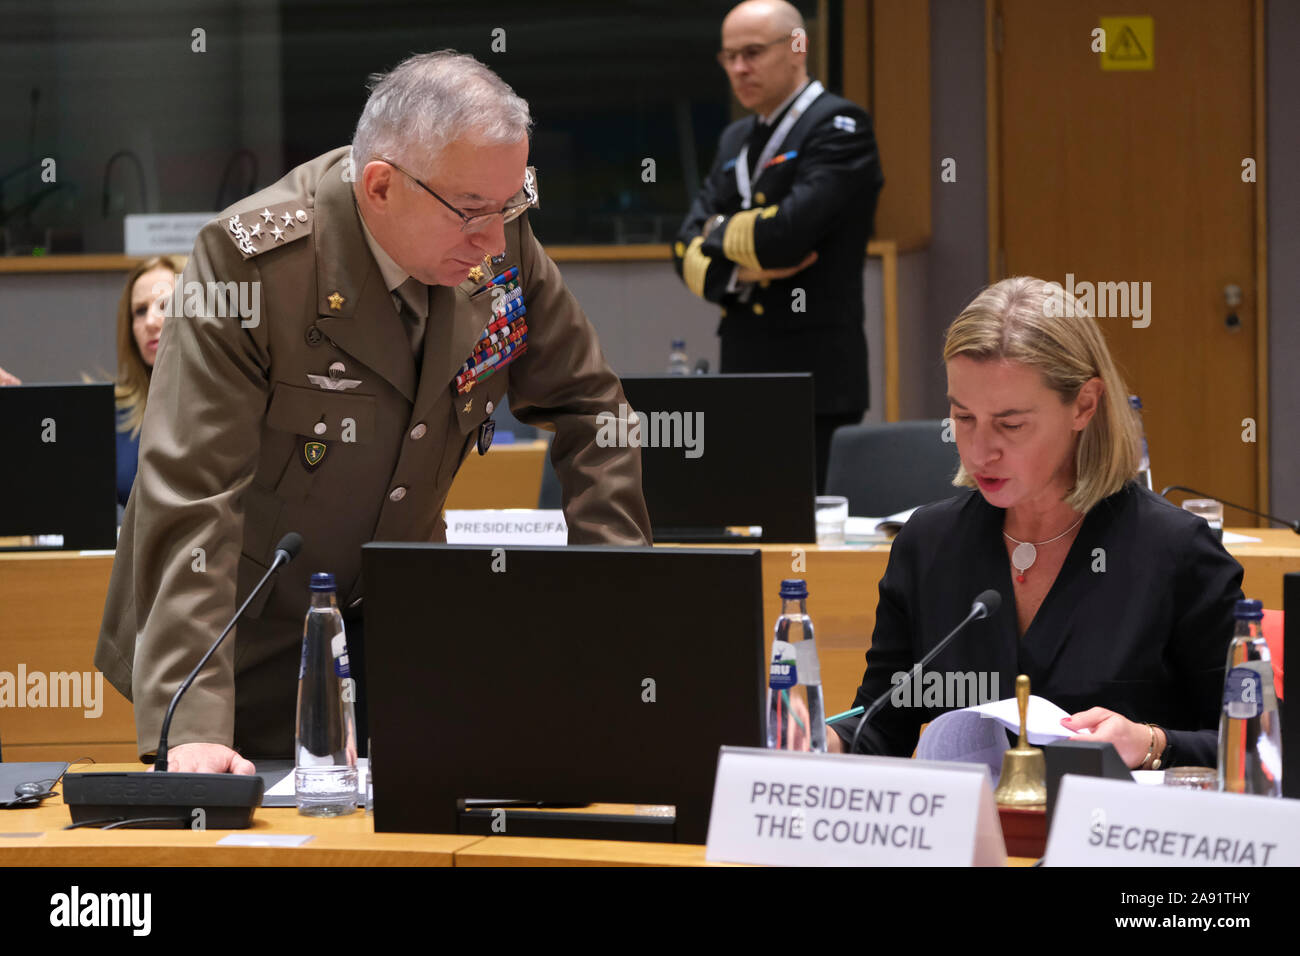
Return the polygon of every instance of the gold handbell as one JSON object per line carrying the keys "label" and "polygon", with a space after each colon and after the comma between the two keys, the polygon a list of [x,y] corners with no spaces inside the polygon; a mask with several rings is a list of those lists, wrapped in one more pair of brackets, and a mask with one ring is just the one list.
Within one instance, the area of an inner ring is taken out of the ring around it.
{"label": "gold handbell", "polygon": [[1042,806],[1046,804],[1046,778],[1044,753],[1040,748],[1028,746],[1026,732],[1028,703],[1030,692],[1030,682],[1028,677],[1022,674],[1016,678],[1016,693],[1018,705],[1020,726],[1018,744],[1004,753],[1000,781],[995,793],[996,802],[1001,806],[1016,807]]}

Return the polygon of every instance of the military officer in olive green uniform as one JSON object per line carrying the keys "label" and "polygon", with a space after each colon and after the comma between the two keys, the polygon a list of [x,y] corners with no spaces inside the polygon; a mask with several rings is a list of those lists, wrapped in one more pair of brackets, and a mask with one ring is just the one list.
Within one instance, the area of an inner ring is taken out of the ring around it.
{"label": "military officer in olive green uniform", "polygon": [[253,772],[248,757],[291,755],[302,625],[311,571],[333,572],[341,608],[358,607],[360,548],[367,540],[443,540],[443,503],[463,458],[491,441],[491,413],[507,394],[518,419],[554,430],[551,458],[564,485],[564,509],[572,543],[649,544],[638,449],[598,447],[596,416],[625,402],[619,381],[605,361],[592,328],[522,215],[539,194],[527,157],[528,107],[492,72],[467,56],[441,53],[414,56],[377,82],[350,147],[324,154],[223,213],[201,231],[183,277],[183,312],[165,324],[141,438],[139,471],[124,518],[95,660],[114,686],[134,701],[139,753],[152,753],[170,697],[263,575],[279,537],[291,530],[303,535],[302,553],[264,588],[183,699],[170,729],[171,770]]}

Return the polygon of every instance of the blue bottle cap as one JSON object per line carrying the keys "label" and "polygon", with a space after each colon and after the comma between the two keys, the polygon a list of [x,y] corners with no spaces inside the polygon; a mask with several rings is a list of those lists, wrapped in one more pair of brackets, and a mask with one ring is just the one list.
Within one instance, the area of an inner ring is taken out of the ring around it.
{"label": "blue bottle cap", "polygon": [[806,599],[808,594],[806,582],[802,579],[785,579],[781,581],[780,590],[780,597],[783,599]]}
{"label": "blue bottle cap", "polygon": [[1234,610],[1234,616],[1239,619],[1253,619],[1257,620],[1262,619],[1262,601],[1253,599],[1244,599],[1236,602]]}
{"label": "blue bottle cap", "polygon": [[332,573],[324,572],[317,572],[312,574],[309,587],[313,591],[332,591],[336,590],[335,579]]}

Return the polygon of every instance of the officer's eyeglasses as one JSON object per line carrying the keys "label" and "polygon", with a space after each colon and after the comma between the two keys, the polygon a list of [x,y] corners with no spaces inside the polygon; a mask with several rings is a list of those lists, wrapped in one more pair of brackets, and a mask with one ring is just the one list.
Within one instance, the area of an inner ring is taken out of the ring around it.
{"label": "officer's eyeglasses", "polygon": [[511,222],[523,215],[528,209],[539,207],[539,195],[535,168],[527,166],[523,187],[502,209],[496,212],[471,215],[465,213],[442,197],[407,170],[390,160],[381,160],[394,167],[461,219],[462,223],[461,230],[468,233],[482,232],[493,225],[499,220],[502,224]]}
{"label": "officer's eyeglasses", "polygon": [[766,43],[758,44],[750,44],[737,49],[722,49],[716,55],[717,61],[724,69],[728,68],[739,58],[751,64],[769,48],[788,39],[788,37],[783,36]]}

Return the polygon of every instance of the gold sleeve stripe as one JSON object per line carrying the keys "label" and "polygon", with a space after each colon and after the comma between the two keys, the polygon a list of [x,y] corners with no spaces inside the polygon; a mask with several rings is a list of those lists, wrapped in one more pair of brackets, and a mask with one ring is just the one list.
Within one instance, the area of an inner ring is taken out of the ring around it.
{"label": "gold sleeve stripe", "polygon": [[701,248],[703,241],[703,237],[697,237],[692,240],[683,257],[682,270],[683,279],[689,290],[703,299],[706,274],[712,259],[702,253]]}
{"label": "gold sleeve stripe", "polygon": [[723,250],[726,258],[745,268],[757,270],[762,268],[756,256],[754,238],[755,221],[762,210],[751,209],[734,214],[727,223],[723,239]]}

